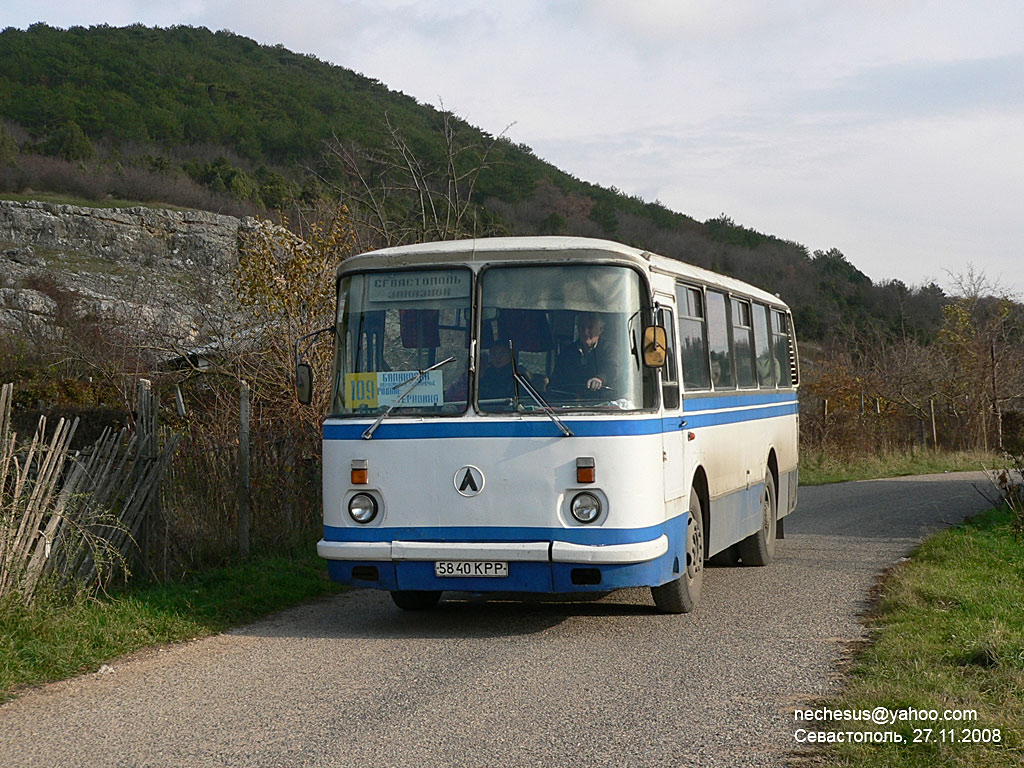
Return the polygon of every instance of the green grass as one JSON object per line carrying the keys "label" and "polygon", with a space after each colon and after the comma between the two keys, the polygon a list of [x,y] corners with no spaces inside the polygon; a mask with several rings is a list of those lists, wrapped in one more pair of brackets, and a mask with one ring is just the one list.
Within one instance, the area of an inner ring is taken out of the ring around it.
{"label": "green grass", "polygon": [[870,455],[847,456],[807,451],[801,452],[799,481],[801,485],[817,485],[831,483],[911,475],[974,470],[1004,466],[1004,462],[997,454],[980,451],[945,451],[919,450],[906,453],[889,452]]}
{"label": "green grass", "polygon": [[[818,751],[813,762],[833,766],[949,767],[956,766],[1024,766],[1024,541],[1014,538],[1010,512],[990,512],[927,540],[909,561],[895,568],[884,584],[870,619],[871,641],[853,660],[842,695],[822,705],[834,709],[937,709],[972,709],[979,713],[971,728],[1000,730],[1000,743],[942,743],[941,730],[951,728],[958,737],[965,724],[949,722],[914,722],[877,727],[854,721],[841,726],[822,724],[824,730],[890,730],[905,737],[905,744],[838,745]],[[913,743],[916,728],[933,728],[930,743]]]}
{"label": "green grass", "polygon": [[4,191],[0,196],[0,200],[7,200],[19,202],[45,202],[55,204],[64,204],[78,207],[107,209],[118,208],[144,207],[158,209],[167,209],[179,211],[195,210],[152,201],[137,201],[109,198],[104,198],[99,200],[46,192],[13,193]]}
{"label": "green grass", "polygon": [[66,598],[46,593],[27,610],[14,596],[0,602],[0,702],[10,697],[19,686],[47,682],[98,669],[102,663],[146,647],[185,640],[213,634],[318,596],[338,592],[342,588],[327,579],[325,563],[313,554],[293,557],[275,556],[257,557],[244,564],[209,571],[180,583],[136,587],[111,596]]}

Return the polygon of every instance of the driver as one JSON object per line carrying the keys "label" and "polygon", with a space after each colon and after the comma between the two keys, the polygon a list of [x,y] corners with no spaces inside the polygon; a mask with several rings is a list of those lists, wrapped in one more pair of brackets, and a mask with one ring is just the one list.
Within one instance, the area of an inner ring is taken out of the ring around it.
{"label": "driver", "polygon": [[551,378],[549,388],[582,393],[584,390],[595,391],[605,388],[615,389],[619,384],[621,369],[621,359],[616,347],[602,336],[605,324],[603,319],[598,313],[579,313],[576,318],[577,339],[559,354]]}

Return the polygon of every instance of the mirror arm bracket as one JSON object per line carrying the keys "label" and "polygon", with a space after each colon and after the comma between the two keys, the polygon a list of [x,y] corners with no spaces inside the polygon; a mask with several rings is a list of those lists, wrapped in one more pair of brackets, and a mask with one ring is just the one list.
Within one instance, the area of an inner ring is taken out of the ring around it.
{"label": "mirror arm bracket", "polygon": [[[317,337],[325,333],[335,333],[335,326],[331,325],[301,336],[295,341],[294,348],[295,362],[296,366],[301,363],[314,343]],[[308,339],[308,343],[300,350],[300,344]]]}

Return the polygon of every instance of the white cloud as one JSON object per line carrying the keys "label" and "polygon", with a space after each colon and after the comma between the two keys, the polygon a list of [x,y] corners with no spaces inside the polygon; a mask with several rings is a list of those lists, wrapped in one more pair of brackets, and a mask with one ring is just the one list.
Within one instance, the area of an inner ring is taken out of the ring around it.
{"label": "white cloud", "polygon": [[1024,146],[1024,15],[1017,0],[861,0],[831,4],[813,0],[733,0],[511,0],[507,2],[388,0],[303,0],[286,4],[191,0],[177,7],[130,1],[32,5],[0,0],[5,23],[24,27],[39,19],[58,26],[98,23],[192,24],[227,29],[355,69],[419,99],[448,107],[493,134],[515,121],[509,135],[574,175],[661,202],[701,219],[725,212],[743,224],[818,248],[837,247],[874,279],[895,276],[913,284],[968,262],[1014,279],[1023,234],[1013,205],[1024,194]]}

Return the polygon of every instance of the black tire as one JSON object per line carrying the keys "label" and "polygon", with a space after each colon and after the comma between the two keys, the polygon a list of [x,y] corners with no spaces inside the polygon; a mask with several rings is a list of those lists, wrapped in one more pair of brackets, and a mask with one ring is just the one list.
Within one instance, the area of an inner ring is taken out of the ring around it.
{"label": "black tire", "polygon": [[738,545],[732,545],[711,557],[708,561],[709,565],[717,567],[734,567],[738,565],[740,558],[738,550]]}
{"label": "black tire", "polygon": [[766,475],[760,506],[761,510],[761,526],[759,530],[739,543],[738,548],[742,562],[748,566],[764,566],[769,564],[774,557],[776,543],[777,507],[775,487],[770,470]]}
{"label": "black tire", "polygon": [[704,544],[703,523],[701,503],[695,488],[691,492],[687,527],[685,534],[685,560],[679,578],[665,584],[650,589],[656,607],[662,612],[676,614],[692,612],[700,602],[704,568]]}
{"label": "black tire", "polygon": [[420,591],[405,590],[401,591],[392,591],[391,596],[394,602],[399,608],[409,611],[428,610],[434,608],[439,603],[441,596],[441,591]]}

